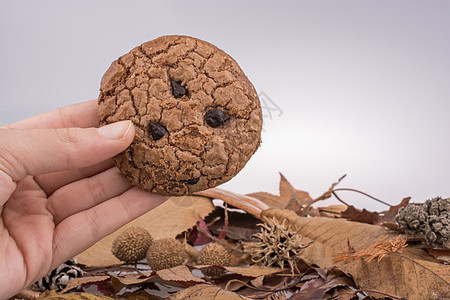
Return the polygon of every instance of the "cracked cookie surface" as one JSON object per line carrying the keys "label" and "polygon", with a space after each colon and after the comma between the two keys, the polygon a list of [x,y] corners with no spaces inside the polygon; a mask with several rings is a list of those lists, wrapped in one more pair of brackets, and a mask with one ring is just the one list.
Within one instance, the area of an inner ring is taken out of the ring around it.
{"label": "cracked cookie surface", "polygon": [[261,106],[256,91],[236,62],[226,53],[205,41],[185,36],[163,36],[135,48],[112,63],[102,79],[98,101],[99,107],[98,119],[100,126],[122,120],[131,120],[134,124],[136,133],[133,142],[126,150],[113,158],[122,175],[135,185],[149,191],[165,195],[179,196],[214,187],[229,180],[241,170],[259,146],[261,140],[262,118]]}

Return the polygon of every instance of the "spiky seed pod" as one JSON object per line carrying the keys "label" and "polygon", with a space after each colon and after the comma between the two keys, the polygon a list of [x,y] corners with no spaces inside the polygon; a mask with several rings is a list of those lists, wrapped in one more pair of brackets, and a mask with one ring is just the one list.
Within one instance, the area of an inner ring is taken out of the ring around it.
{"label": "spiky seed pod", "polygon": [[244,252],[249,254],[254,263],[261,263],[269,267],[276,266],[283,268],[289,266],[292,273],[299,271],[297,267],[297,262],[300,258],[301,253],[310,245],[302,242],[302,236],[292,229],[285,219],[281,224],[275,218],[268,224],[258,224],[261,228],[261,232],[254,234],[252,242],[244,243],[243,248]]}
{"label": "spiky seed pod", "polygon": [[164,238],[159,240],[155,240],[149,248],[146,255],[147,261],[152,270],[156,271],[171,268],[180,265],[184,263],[188,260],[188,256],[184,250],[184,246],[177,240],[173,238]]}
{"label": "spiky seed pod", "polygon": [[427,223],[428,215],[424,209],[422,204],[416,204],[412,203],[405,207],[401,208],[395,218],[396,221],[399,225],[399,229],[404,232],[410,235],[419,235],[424,230]]}
{"label": "spiky seed pod", "polygon": [[148,249],[152,243],[153,240],[150,234],[146,229],[139,227],[131,227],[118,236],[113,242],[111,250],[112,254],[117,258],[122,261],[128,264],[136,263],[140,260],[144,259],[146,255]]}
{"label": "spiky seed pod", "polygon": [[[231,262],[231,258],[230,254],[227,249],[218,243],[216,242],[208,245],[201,250],[196,262],[200,265],[211,265],[230,266]],[[202,269],[202,271],[205,275],[210,277],[222,275],[225,271],[221,269],[214,269]]]}

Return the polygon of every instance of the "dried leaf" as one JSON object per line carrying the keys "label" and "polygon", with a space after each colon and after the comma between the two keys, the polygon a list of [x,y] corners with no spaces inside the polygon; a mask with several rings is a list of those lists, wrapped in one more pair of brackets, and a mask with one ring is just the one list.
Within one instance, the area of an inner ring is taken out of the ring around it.
{"label": "dried leaf", "polygon": [[180,265],[169,269],[161,270],[156,272],[159,277],[163,280],[171,282],[175,282],[185,287],[191,286],[200,283],[204,283],[205,281],[192,275],[191,271],[184,265]]}
{"label": "dried leaf", "polygon": [[197,195],[209,197],[214,199],[218,199],[222,200],[232,206],[242,209],[247,212],[257,217],[259,217],[261,211],[270,208],[266,204],[260,201],[256,198],[235,193],[225,190],[217,188],[214,188],[194,193]]}
{"label": "dried leaf", "polygon": [[155,275],[154,272],[147,274],[136,274],[134,273],[126,274],[122,276],[115,275],[111,275],[111,283],[113,287],[116,292],[122,289],[123,287],[137,285],[143,285],[144,283],[154,281],[153,279],[157,276]]}
{"label": "dried leaf", "polygon": [[105,275],[102,275],[98,276],[93,276],[85,277],[71,278],[66,286],[60,293],[64,293],[78,287],[78,286],[85,285],[97,284],[104,281],[109,280],[110,280],[110,276]]}
{"label": "dried leaf", "polygon": [[111,253],[111,245],[115,238],[128,228],[134,226],[139,226],[148,229],[154,239],[166,237],[174,237],[184,231],[193,227],[197,222],[199,216],[204,217],[214,210],[214,206],[209,198],[198,196],[185,196],[181,197],[173,197],[154,209],[124,226],[118,230],[104,238],[76,257],[79,263],[91,266],[106,266],[120,263]]}
{"label": "dried leaf", "polygon": [[288,219],[304,238],[306,243],[311,240],[312,244],[303,252],[302,258],[323,268],[329,268],[335,265],[344,271],[351,274],[360,288],[379,290],[411,299],[428,299],[438,292],[445,296],[449,293],[450,266],[438,263],[424,250],[409,246],[401,256],[396,254],[384,258],[379,263],[374,260],[368,263],[363,260],[346,261],[335,264],[331,259],[339,253],[348,248],[347,238],[355,249],[365,249],[379,239],[385,236],[395,238],[397,234],[389,232],[379,226],[339,219],[323,218],[319,217],[311,218],[300,217],[291,211],[276,209],[270,209],[262,213],[263,219],[276,217],[280,220]]}
{"label": "dried leaf", "polygon": [[281,269],[277,268],[265,267],[267,266],[250,265],[252,266],[231,267],[225,267],[223,268],[227,270],[234,273],[249,277],[251,277],[255,278],[261,276],[266,276],[272,274],[278,273],[282,271]]}
{"label": "dried leaf", "polygon": [[175,300],[182,300],[186,299],[197,300],[233,300],[251,299],[229,291],[226,291],[216,286],[205,284],[199,284],[180,291],[170,296],[168,299]]}
{"label": "dried leaf", "polygon": [[400,203],[398,205],[392,206],[390,207],[388,211],[381,212],[380,215],[379,222],[395,222],[395,217],[397,214],[400,208],[405,207],[408,205],[411,198],[412,197],[407,197],[403,199],[402,199]]}
{"label": "dried leaf", "polygon": [[374,224],[378,223],[379,218],[379,214],[376,212],[371,212],[365,209],[361,210],[357,209],[353,206],[348,206],[346,210],[341,214],[342,217],[352,221],[370,224]]}
{"label": "dried leaf", "polygon": [[291,299],[326,299],[325,294],[338,287],[355,287],[355,284],[352,278],[347,274],[336,268],[327,269],[313,268],[320,276],[320,278],[313,279],[308,281],[301,287],[300,292],[294,295]]}
{"label": "dried leaf", "polygon": [[104,296],[81,292],[66,294],[59,294],[55,291],[54,290],[52,291],[46,292],[42,294],[39,298],[40,299],[64,300],[112,300],[113,298],[108,297]]}
{"label": "dried leaf", "polygon": [[[231,239],[239,240],[248,238],[257,231],[257,224],[261,223],[261,220],[257,218],[250,214],[233,211],[228,211],[229,220],[228,225],[226,229],[226,236]],[[209,214],[206,220],[208,222],[218,217],[221,217],[218,221],[213,224],[208,226],[211,232],[217,235],[223,232],[224,224],[224,209],[221,207],[216,207],[213,213]]]}
{"label": "dried leaf", "polygon": [[280,195],[278,196],[267,193],[254,193],[249,195],[262,201],[272,208],[283,208],[291,210],[302,216],[319,216],[321,212],[317,209],[312,207],[312,204],[318,201],[327,199],[332,196],[332,191],[337,184],[346,176],[344,174],[337,182],[333,183],[327,191],[316,199],[312,199],[308,192],[295,189],[280,172]]}
{"label": "dried leaf", "polygon": [[428,253],[432,255],[436,260],[450,264],[450,249],[437,249],[429,248],[431,249],[426,249]]}
{"label": "dried leaf", "polygon": [[188,242],[194,246],[199,245],[203,245],[211,242],[212,241],[211,237],[210,239],[211,233],[206,223],[203,218],[199,217],[198,224],[193,228],[189,234]]}
{"label": "dried leaf", "polygon": [[318,207],[320,214],[320,216],[325,217],[336,218],[340,218],[342,217],[342,213],[346,210],[348,206],[339,204],[341,205],[331,205],[324,207]]}
{"label": "dried leaf", "polygon": [[125,293],[121,295],[120,294],[120,298],[115,298],[122,300],[122,299],[133,300],[160,300],[165,299],[154,295],[148,294],[147,292],[143,291],[138,291],[136,292]]}

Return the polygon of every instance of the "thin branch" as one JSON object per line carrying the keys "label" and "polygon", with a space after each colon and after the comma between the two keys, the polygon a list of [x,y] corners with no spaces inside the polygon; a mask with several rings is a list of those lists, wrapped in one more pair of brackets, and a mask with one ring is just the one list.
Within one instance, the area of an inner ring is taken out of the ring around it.
{"label": "thin branch", "polygon": [[339,198],[336,193],[333,191],[332,193],[336,198],[336,199],[342,203],[347,206],[351,206],[345,202],[341,199],[340,200],[340,196]]}
{"label": "thin branch", "polygon": [[347,188],[340,188],[332,190],[332,192],[335,196],[335,193],[333,192],[340,191],[351,191],[359,193],[364,195],[372,199],[390,207],[394,206],[390,204],[374,197],[366,193],[355,189]]}

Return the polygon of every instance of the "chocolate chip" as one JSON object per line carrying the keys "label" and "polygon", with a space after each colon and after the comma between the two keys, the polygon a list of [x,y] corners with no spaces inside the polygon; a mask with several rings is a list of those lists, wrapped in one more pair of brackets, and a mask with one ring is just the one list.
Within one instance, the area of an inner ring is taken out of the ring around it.
{"label": "chocolate chip", "polygon": [[172,93],[175,98],[179,98],[185,95],[187,95],[187,91],[185,87],[184,87],[179,83],[175,81],[171,80],[172,89]]}
{"label": "chocolate chip", "polygon": [[194,179],[190,179],[186,180],[186,183],[192,185],[198,183],[198,182],[200,178],[196,178]]}
{"label": "chocolate chip", "polygon": [[167,130],[164,126],[157,124],[153,123],[149,123],[149,131],[152,136],[154,140],[158,140],[162,138],[167,132]]}
{"label": "chocolate chip", "polygon": [[225,121],[225,117],[223,112],[220,110],[216,108],[214,108],[207,112],[205,118],[206,116],[206,122],[209,126],[214,127],[218,127],[222,125]]}

